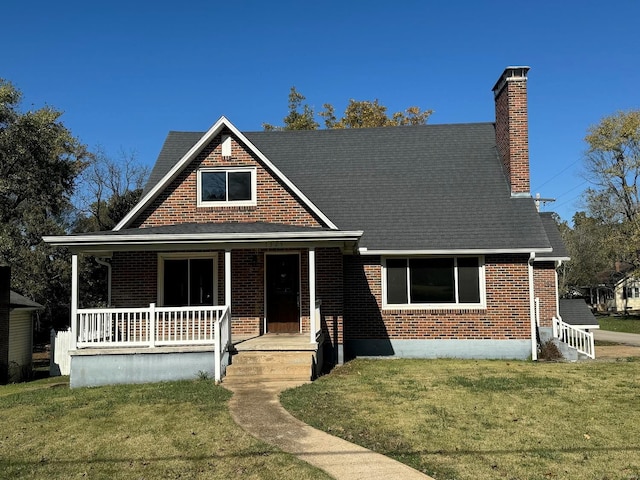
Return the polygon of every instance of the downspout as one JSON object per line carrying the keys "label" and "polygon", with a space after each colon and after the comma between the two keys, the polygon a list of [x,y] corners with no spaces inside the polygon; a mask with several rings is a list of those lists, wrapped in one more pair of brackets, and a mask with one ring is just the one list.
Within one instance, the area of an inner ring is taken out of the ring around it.
{"label": "downspout", "polygon": [[108,299],[107,306],[111,308],[111,277],[112,275],[111,264],[105,260],[101,259],[102,258],[95,257],[96,262],[100,265],[108,267],[107,268],[107,273],[108,295]]}
{"label": "downspout", "polygon": [[563,262],[562,260],[557,260],[556,263],[555,276],[556,308],[556,317],[561,320],[559,309],[559,289],[558,270],[561,266]]}
{"label": "downspout", "polygon": [[534,274],[533,265],[535,258],[535,252],[531,252],[528,263],[529,288],[530,302],[530,311],[531,357],[533,361],[537,361],[537,340],[536,331],[535,304]]}

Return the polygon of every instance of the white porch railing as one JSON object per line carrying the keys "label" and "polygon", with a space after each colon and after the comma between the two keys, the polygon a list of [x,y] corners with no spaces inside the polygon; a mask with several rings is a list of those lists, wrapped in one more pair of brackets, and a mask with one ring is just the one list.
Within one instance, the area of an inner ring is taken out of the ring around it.
{"label": "white porch railing", "polygon": [[115,308],[77,309],[77,348],[106,347],[145,347],[191,345],[215,345],[215,355],[216,381],[221,380],[221,360],[231,343],[230,312],[227,306],[177,307],[156,307],[154,303],[147,308]]}
{"label": "white porch railing", "polygon": [[554,337],[574,348],[579,352],[593,359],[595,358],[594,334],[573,326],[564,322],[560,319],[554,317],[552,320],[553,332]]}

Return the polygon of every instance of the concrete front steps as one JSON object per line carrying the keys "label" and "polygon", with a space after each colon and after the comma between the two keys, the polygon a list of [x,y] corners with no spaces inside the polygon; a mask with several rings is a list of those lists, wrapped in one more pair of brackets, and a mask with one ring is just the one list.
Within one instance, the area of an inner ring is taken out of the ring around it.
{"label": "concrete front steps", "polygon": [[315,357],[313,351],[267,351],[254,350],[250,351],[239,351],[231,357],[231,363],[226,369],[226,374],[222,383],[227,386],[260,384],[270,382],[310,382],[314,376]]}

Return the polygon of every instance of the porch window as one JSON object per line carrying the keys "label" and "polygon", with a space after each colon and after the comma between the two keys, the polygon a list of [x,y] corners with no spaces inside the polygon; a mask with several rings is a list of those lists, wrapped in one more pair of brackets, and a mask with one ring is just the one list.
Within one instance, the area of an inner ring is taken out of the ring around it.
{"label": "porch window", "polygon": [[415,258],[386,258],[383,267],[385,305],[390,306],[445,307],[452,304],[459,306],[478,307],[484,303],[483,287],[484,283],[484,269],[481,257],[437,257],[431,258],[417,257]]}
{"label": "porch window", "polygon": [[164,306],[192,306],[215,305],[214,258],[162,258],[163,270],[161,292]]}
{"label": "porch window", "polygon": [[198,171],[198,206],[250,205],[255,205],[256,201],[255,184],[256,170],[253,168],[236,168],[232,169],[203,169]]}

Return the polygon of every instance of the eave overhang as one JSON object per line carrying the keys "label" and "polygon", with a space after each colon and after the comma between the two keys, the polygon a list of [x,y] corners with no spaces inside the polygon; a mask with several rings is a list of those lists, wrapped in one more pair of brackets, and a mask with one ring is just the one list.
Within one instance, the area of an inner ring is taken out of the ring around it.
{"label": "eave overhang", "polygon": [[427,255],[478,255],[501,254],[531,254],[532,252],[539,253],[552,253],[552,248],[526,248],[504,249],[451,249],[430,249],[408,250],[388,250],[360,248],[359,251],[360,255],[400,256]]}
{"label": "eave overhang", "polygon": [[565,262],[570,260],[570,257],[566,256],[536,256],[536,257],[533,262],[559,262],[557,261]]}
{"label": "eave overhang", "polygon": [[56,246],[67,247],[72,251],[90,253],[149,249],[154,250],[172,250],[179,249],[192,250],[206,248],[269,248],[323,246],[337,246],[349,250],[356,250],[358,241],[364,232],[360,231],[323,230],[315,232],[306,231],[302,232],[222,233],[156,234],[141,233],[120,235],[114,233],[60,236],[48,236],[42,237],[46,243]]}

